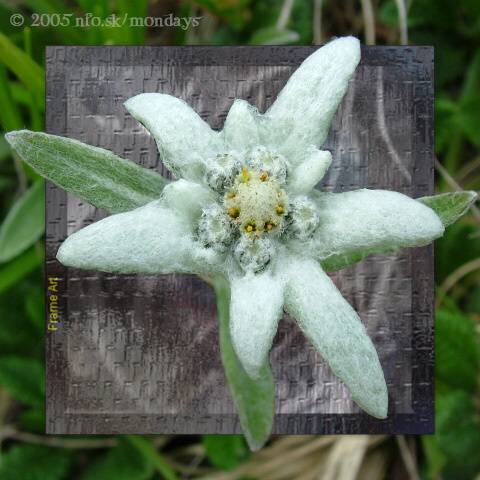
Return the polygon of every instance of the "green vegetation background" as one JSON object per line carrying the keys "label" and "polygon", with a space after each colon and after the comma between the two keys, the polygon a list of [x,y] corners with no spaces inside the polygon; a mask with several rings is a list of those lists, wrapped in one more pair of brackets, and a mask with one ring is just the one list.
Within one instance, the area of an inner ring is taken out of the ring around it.
{"label": "green vegetation background", "polygon": [[[76,0],[27,0],[11,2],[0,0],[0,115],[2,131],[25,128],[42,131],[44,108],[44,47],[48,44],[300,44],[319,43],[332,37],[353,33],[365,43],[390,44],[433,44],[436,48],[436,168],[438,193],[460,189],[478,190],[480,183],[480,0],[413,0],[406,5],[400,0],[218,0],[178,1]],[[193,478],[202,470],[227,470],[250,459],[242,437],[55,437],[43,435],[45,420],[43,284],[43,181],[11,154],[2,134],[0,143],[0,479],[53,480],[69,478],[131,480],[155,478]],[[480,403],[479,372],[480,350],[478,340],[480,319],[480,210],[474,209],[436,243],[436,279],[437,297],[436,332],[436,435],[407,439],[417,449],[410,475],[424,478],[469,479],[480,476]],[[174,14],[179,17],[202,17],[198,27],[183,28],[29,27],[33,12],[40,14],[72,13],[82,18],[87,11],[104,18],[112,14],[140,17]],[[10,19],[15,12],[24,15],[25,24],[20,27],[11,26]],[[192,466],[188,451],[195,451],[198,467]]]}

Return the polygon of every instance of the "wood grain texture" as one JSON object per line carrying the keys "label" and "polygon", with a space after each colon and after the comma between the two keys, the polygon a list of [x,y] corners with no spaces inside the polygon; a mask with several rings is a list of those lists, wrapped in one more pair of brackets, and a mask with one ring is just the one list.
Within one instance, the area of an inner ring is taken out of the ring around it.
{"label": "wood grain texture", "polygon": [[[48,183],[47,192],[47,277],[59,277],[61,320],[58,331],[47,333],[47,433],[239,433],[239,424],[225,381],[219,356],[213,292],[196,277],[176,275],[162,276],[113,275],[65,268],[54,259],[57,248],[67,236],[106,214]],[[274,432],[279,434],[326,433],[427,433],[433,431],[433,251],[431,246],[375,256],[333,275],[334,281],[362,318],[377,349],[386,377],[389,391],[390,409],[388,420],[376,420],[361,412],[354,404],[346,387],[336,379],[290,318],[283,318],[271,354],[277,396]],[[47,131],[107,148],[142,165],[166,174],[151,137],[125,110],[122,102],[140,92],[163,92],[186,100],[213,128],[221,128],[233,98],[244,98],[264,111],[296,68],[315,47],[48,47],[47,52]],[[325,147],[333,152],[333,165],[319,188],[342,191],[363,187],[397,190],[415,198],[433,193],[433,50],[428,47],[364,47],[358,69],[335,119]]]}

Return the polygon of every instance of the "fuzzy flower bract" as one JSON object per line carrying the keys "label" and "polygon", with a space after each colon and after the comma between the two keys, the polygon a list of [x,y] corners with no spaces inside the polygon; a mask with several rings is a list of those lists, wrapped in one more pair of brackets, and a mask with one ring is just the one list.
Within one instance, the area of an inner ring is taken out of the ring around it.
{"label": "fuzzy flower bract", "polygon": [[177,179],[166,186],[158,199],[136,209],[110,216],[71,235],[58,250],[58,260],[67,266],[108,272],[152,274],[187,273],[213,278],[222,277],[230,284],[230,333],[235,352],[247,374],[255,380],[265,364],[283,309],[291,315],[334,372],[348,387],[359,406],[371,415],[385,419],[388,408],[387,387],[376,351],[359,316],[342,296],[322,267],[328,263],[342,265],[371,253],[391,251],[399,248],[425,245],[444,234],[444,225],[438,215],[426,205],[397,192],[365,189],[341,193],[326,193],[314,189],[331,164],[331,152],[321,150],[334,115],[360,59],[360,47],[357,38],[347,37],[334,40],[308,57],[294,73],[269,109],[263,114],[244,100],[234,100],[222,130],[214,131],[181,99],[158,93],[144,93],[129,99],[125,105],[130,114],[147,128],[156,140],[163,162]]}

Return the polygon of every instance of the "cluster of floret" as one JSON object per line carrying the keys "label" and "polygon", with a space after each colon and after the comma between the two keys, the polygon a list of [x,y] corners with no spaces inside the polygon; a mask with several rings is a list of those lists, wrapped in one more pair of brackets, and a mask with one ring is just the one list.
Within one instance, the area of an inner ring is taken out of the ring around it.
{"label": "cluster of floret", "polygon": [[198,239],[205,246],[224,253],[232,244],[234,256],[244,271],[258,273],[266,268],[276,249],[276,244],[284,236],[307,239],[317,227],[319,221],[315,206],[307,196],[293,196],[289,199],[288,190],[288,164],[283,156],[270,151],[264,147],[256,147],[243,156],[235,152],[221,153],[207,162],[205,177],[207,183],[218,195],[218,202],[210,205],[204,209],[198,225]]}

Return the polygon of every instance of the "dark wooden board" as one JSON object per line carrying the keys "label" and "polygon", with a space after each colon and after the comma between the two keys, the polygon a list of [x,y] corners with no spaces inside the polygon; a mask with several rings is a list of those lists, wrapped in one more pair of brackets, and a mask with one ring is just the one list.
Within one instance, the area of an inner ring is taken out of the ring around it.
{"label": "dark wooden board", "polygon": [[[213,292],[197,277],[180,275],[158,276],[112,275],[65,268],[55,260],[56,249],[67,236],[106,214],[49,183],[47,187],[47,279],[58,277],[60,320],[57,331],[47,331],[47,432],[60,434],[115,433],[239,433],[239,425],[220,364]],[[337,379],[287,316],[281,322],[271,355],[276,384],[276,411],[274,434],[373,433],[429,433],[433,431],[433,251],[431,246],[375,256],[333,275],[335,282],[363,319],[379,353],[389,389],[390,412],[387,420],[379,421],[361,412],[351,399],[348,389]],[[153,141],[123,107],[125,99],[142,92],[163,92],[183,98],[214,128],[221,128],[233,98],[244,98],[264,111],[302,60],[314,51],[314,47],[71,47],[47,47],[47,131],[109,149],[144,166],[165,173]],[[334,163],[320,187],[338,192],[361,187],[391,189],[416,197],[433,193],[433,49],[429,47],[364,47],[361,63],[335,118],[325,148],[333,151]]]}

